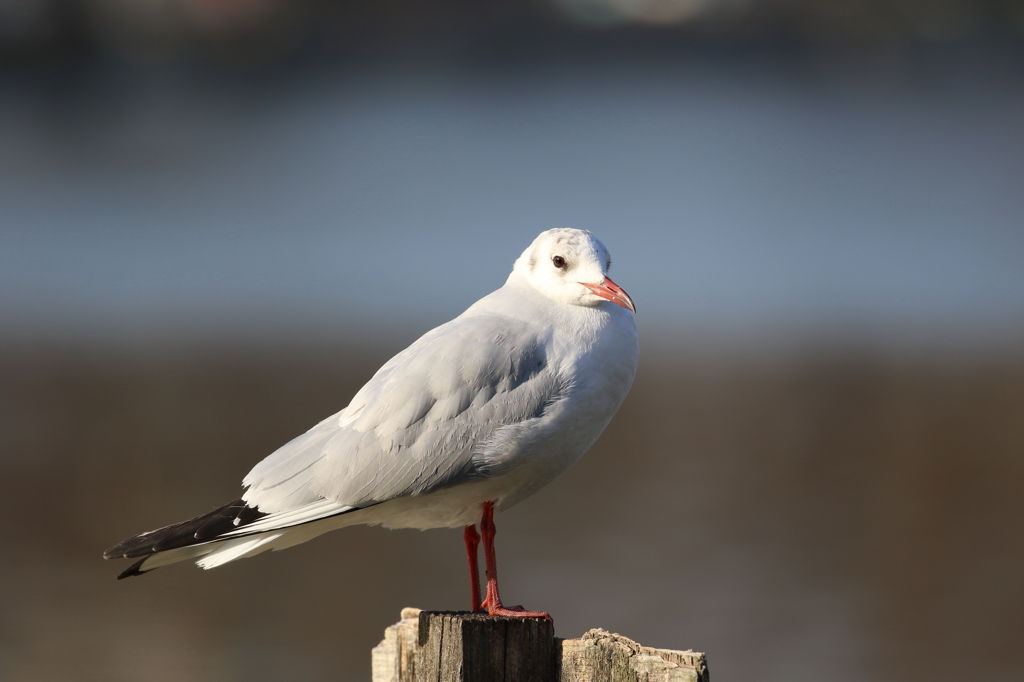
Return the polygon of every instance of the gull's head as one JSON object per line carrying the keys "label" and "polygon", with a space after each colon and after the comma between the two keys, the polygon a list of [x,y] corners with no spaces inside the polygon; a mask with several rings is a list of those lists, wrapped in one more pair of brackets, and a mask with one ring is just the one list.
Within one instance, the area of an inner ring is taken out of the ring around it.
{"label": "gull's head", "polygon": [[611,265],[611,258],[605,246],[588,231],[568,228],[558,228],[541,233],[516,261],[513,270],[513,277],[519,276],[540,293],[555,301],[572,305],[595,307],[607,300],[635,313],[635,306],[628,295],[606,275]]}

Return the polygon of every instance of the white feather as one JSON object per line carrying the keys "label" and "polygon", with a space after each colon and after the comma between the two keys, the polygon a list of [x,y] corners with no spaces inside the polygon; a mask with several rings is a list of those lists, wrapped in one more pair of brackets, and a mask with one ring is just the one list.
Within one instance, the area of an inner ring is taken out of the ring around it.
{"label": "white feather", "polygon": [[268,515],[238,529],[225,533],[220,537],[228,537],[245,536],[294,526],[307,523],[351,510],[352,506],[338,504],[329,500],[320,500],[294,510]]}
{"label": "white feather", "polygon": [[195,545],[168,550],[151,555],[138,569],[143,572],[181,561],[185,561],[206,555],[215,550],[223,544],[223,542],[212,542],[204,544]]}
{"label": "white feather", "polygon": [[219,566],[234,560],[254,555],[269,548],[265,546],[284,535],[287,531],[281,531],[276,533],[271,533],[250,537],[233,539],[228,541],[196,562],[201,568],[208,569]]}

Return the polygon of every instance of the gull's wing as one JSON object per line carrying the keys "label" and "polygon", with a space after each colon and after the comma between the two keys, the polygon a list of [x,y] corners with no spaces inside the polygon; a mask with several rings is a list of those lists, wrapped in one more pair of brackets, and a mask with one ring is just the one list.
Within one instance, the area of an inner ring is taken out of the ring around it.
{"label": "gull's wing", "polygon": [[492,313],[460,317],[430,332],[383,366],[342,411],[333,415],[264,459],[244,478],[246,503],[274,516],[319,504],[325,500],[347,509],[364,507],[401,496],[422,494],[491,473],[500,465],[500,454],[486,448],[500,428],[540,418],[565,390],[556,366],[546,358],[550,332],[540,326]]}
{"label": "gull's wing", "polygon": [[517,457],[517,428],[528,428],[530,420],[539,419],[561,397],[567,385],[547,355],[551,333],[543,327],[492,313],[463,316],[426,334],[382,367],[345,408],[271,454],[243,479],[248,488],[242,499],[196,518],[127,539],[106,551],[105,558],[126,557],[139,560],[117,577],[136,576],[170,563],[193,558],[206,569],[270,549],[280,549],[307,540],[314,535],[290,532],[298,527],[402,496],[421,494],[499,472]]}

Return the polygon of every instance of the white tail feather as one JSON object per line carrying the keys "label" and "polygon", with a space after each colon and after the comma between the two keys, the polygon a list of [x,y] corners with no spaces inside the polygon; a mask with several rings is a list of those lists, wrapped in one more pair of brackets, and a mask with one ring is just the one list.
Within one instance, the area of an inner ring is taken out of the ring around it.
{"label": "white tail feather", "polygon": [[184,547],[159,552],[148,557],[140,567],[143,572],[182,561],[190,560],[208,554],[221,546],[222,542],[211,542],[203,544]]}
{"label": "white tail feather", "polygon": [[221,537],[231,537],[275,530],[295,526],[331,516],[354,509],[349,505],[344,505],[328,500],[321,500],[305,505],[296,509],[282,512],[274,513],[232,531],[226,533]]}
{"label": "white tail feather", "polygon": [[224,542],[221,546],[199,559],[196,564],[202,568],[207,569],[213,568],[235,560],[248,557],[270,548],[265,546],[284,535],[288,531],[283,531],[263,534],[252,537],[238,538]]}

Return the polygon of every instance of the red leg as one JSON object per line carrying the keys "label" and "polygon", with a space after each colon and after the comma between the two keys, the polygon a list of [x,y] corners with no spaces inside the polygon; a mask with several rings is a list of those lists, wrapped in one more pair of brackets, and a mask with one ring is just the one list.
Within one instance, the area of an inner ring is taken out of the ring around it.
{"label": "red leg", "polygon": [[550,619],[550,615],[546,612],[526,611],[520,606],[508,608],[502,604],[498,588],[494,540],[496,529],[493,519],[494,502],[485,502],[483,506],[483,513],[481,523],[481,532],[484,546],[487,580],[487,597],[484,603],[490,616],[536,617]]}
{"label": "red leg", "polygon": [[480,597],[480,588],[478,568],[478,553],[477,551],[480,537],[476,530],[475,525],[469,525],[465,527],[464,536],[469,567],[471,583],[471,611],[478,612],[483,610]]}

